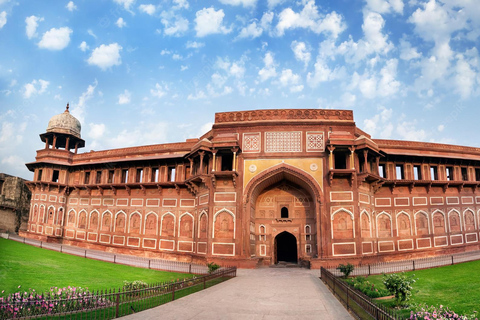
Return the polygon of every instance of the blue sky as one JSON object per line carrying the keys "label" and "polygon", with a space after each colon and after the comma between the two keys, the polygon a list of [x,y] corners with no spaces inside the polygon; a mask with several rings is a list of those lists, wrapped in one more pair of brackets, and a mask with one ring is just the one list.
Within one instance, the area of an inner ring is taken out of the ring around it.
{"label": "blue sky", "polygon": [[36,150],[43,147],[38,135],[45,132],[50,117],[64,111],[67,101],[71,111],[82,123],[82,136],[86,141],[85,151],[179,141],[200,136],[211,127],[215,112],[275,108],[324,108],[353,109],[357,125],[375,138],[414,140],[480,146],[475,131],[480,113],[478,103],[480,76],[479,67],[480,7],[477,0],[333,0],[329,1],[241,0],[198,1],[188,0],[103,0],[45,1],[0,0],[0,171],[30,179],[32,175],[23,164],[34,161]]}

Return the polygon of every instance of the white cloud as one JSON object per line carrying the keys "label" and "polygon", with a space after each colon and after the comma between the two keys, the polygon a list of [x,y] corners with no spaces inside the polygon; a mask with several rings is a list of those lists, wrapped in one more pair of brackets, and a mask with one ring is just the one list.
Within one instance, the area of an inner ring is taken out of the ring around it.
{"label": "white cloud", "polygon": [[207,97],[208,96],[204,93],[205,92],[201,90],[197,92],[196,91],[195,95],[191,94],[188,95],[187,100],[195,100],[206,99]]}
{"label": "white cloud", "polygon": [[394,127],[393,123],[391,121],[393,113],[393,109],[388,109],[384,107],[379,107],[380,112],[376,114],[376,115],[369,119],[365,119],[363,123],[363,127],[362,129],[369,133],[372,137],[377,138],[390,138]]}
{"label": "white cloud", "polygon": [[400,85],[399,81],[395,80],[397,72],[398,60],[396,59],[391,59],[386,62],[385,66],[381,69],[380,74],[381,74],[381,78],[378,85],[378,94],[384,97],[393,95],[399,91]]}
{"label": "white cloud", "polygon": [[106,127],[104,123],[94,124],[96,123],[90,123],[89,125],[89,129],[88,136],[93,139],[96,140],[102,138],[103,138],[104,135],[106,131]]}
{"label": "white cloud", "polygon": [[173,3],[176,5],[172,7],[174,10],[184,9],[188,9],[189,8],[189,4],[187,0],[173,0]]}
{"label": "white cloud", "polygon": [[308,0],[300,13],[294,12],[290,7],[283,10],[279,15],[279,21],[276,27],[278,36],[283,36],[286,30],[299,28],[308,29],[317,34],[324,33],[322,32],[330,33],[333,38],[337,38],[339,34],[345,30],[346,26],[341,15],[338,14],[334,11],[325,15],[320,15],[314,0]]}
{"label": "white cloud", "polygon": [[100,46],[94,49],[91,55],[87,61],[91,65],[95,65],[99,67],[104,71],[109,68],[113,66],[117,66],[121,64],[121,59],[120,52],[123,48],[117,43],[113,43],[108,45],[103,44]]}
{"label": "white cloud", "polygon": [[72,12],[73,11],[77,9],[77,7],[74,3],[73,1],[69,1],[67,5],[66,6],[67,9]]}
{"label": "white cloud", "polygon": [[196,25],[195,28],[197,37],[203,37],[210,34],[214,34],[221,33],[226,34],[232,31],[228,29],[223,25],[223,19],[225,15],[222,9],[217,11],[212,7],[208,8],[204,8],[196,12],[196,16],[195,21]]}
{"label": "white cloud", "polygon": [[244,7],[254,7],[256,4],[257,0],[220,0],[221,3],[236,6],[241,5]]}
{"label": "white cloud", "polygon": [[425,130],[423,129],[417,129],[416,126],[417,125],[416,121],[410,121],[412,122],[404,121],[399,123],[398,122],[396,129],[397,134],[399,135],[401,139],[411,141],[425,141],[427,138],[427,134]]}
{"label": "white cloud", "polygon": [[24,86],[24,90],[23,97],[27,99],[33,96],[33,95],[40,94],[44,93],[48,87],[50,83],[51,82],[41,79],[37,79],[39,80],[34,80],[30,83],[25,84]]}
{"label": "white cloud", "polygon": [[283,69],[281,74],[279,78],[279,84],[283,87],[291,86],[290,87],[290,91],[293,92],[298,92],[303,90],[303,85],[299,84],[301,79],[299,75],[298,74],[294,74],[292,70],[290,69]]}
{"label": "white cloud", "polygon": [[261,82],[263,82],[277,75],[276,70],[274,58],[273,54],[271,52],[267,52],[263,60],[264,62],[264,68],[261,69],[258,73]]}
{"label": "white cloud", "polygon": [[164,34],[170,36],[180,36],[184,34],[184,33],[188,31],[189,21],[185,18],[181,16],[177,15],[172,15],[172,13],[167,12],[163,11],[161,15],[162,17],[161,22],[164,26]]}
{"label": "white cloud", "polygon": [[130,92],[127,90],[125,90],[124,93],[120,94],[118,97],[118,104],[123,105],[121,104],[126,104],[130,103],[131,99],[131,92]]}
{"label": "white cloud", "polygon": [[459,55],[455,68],[455,73],[454,80],[457,94],[458,92],[462,98],[464,99],[469,98],[475,86],[480,82],[476,72],[472,68],[468,61],[464,59],[463,55]]}
{"label": "white cloud", "polygon": [[25,19],[26,27],[26,34],[28,38],[28,39],[32,39],[32,38],[37,36],[36,30],[38,26],[38,22],[44,21],[44,18],[42,17],[38,17],[31,15],[33,16],[28,17]]}
{"label": "white cloud", "polygon": [[345,67],[337,67],[332,71],[325,60],[318,54],[316,62],[314,66],[315,72],[308,72],[307,76],[307,80],[308,84],[312,87],[316,87],[322,82],[333,81],[331,80],[341,79],[345,74]]}
{"label": "white cloud", "polygon": [[193,41],[192,43],[192,41],[188,41],[186,44],[186,48],[189,48],[198,49],[205,46],[205,43]]}
{"label": "white cloud", "polygon": [[126,26],[127,24],[122,17],[119,17],[116,22],[115,25],[116,23],[117,27],[122,28]]}
{"label": "white cloud", "polygon": [[200,128],[199,134],[197,135],[201,136],[211,130],[212,130],[213,124],[212,122],[208,122],[204,124],[200,127]]}
{"label": "white cloud", "polygon": [[79,46],[80,50],[84,52],[89,49],[89,48],[88,44],[84,41],[82,41],[82,42]]}
{"label": "white cloud", "polygon": [[440,132],[444,131],[445,127],[445,125],[439,125],[437,128],[438,131]]}
{"label": "white cloud", "polygon": [[39,48],[42,48],[50,50],[61,50],[68,46],[70,39],[70,35],[73,31],[67,27],[60,28],[53,28],[43,34],[41,41],[38,44]]}
{"label": "white cloud", "polygon": [[180,71],[184,71],[188,70],[189,67],[185,65],[181,65]]}
{"label": "white cloud", "polygon": [[98,38],[94,32],[92,31],[94,30],[88,29],[87,32],[89,35],[96,39]]}
{"label": "white cloud", "polygon": [[135,0],[114,0],[114,2],[118,4],[123,6],[125,10],[126,10],[132,13],[133,15],[133,13],[130,8],[133,4],[134,4]]}
{"label": "white cloud", "polygon": [[278,5],[283,3],[284,2],[286,1],[284,0],[267,0],[267,4],[269,9],[271,9]]}
{"label": "white cloud", "polygon": [[404,6],[403,0],[366,0],[367,4],[367,6],[366,6],[369,10],[383,14],[384,13],[389,13],[393,11],[400,14],[403,14],[403,10]]}
{"label": "white cloud", "polygon": [[95,90],[98,84],[98,80],[95,80],[93,84],[88,86],[86,91],[82,93],[78,100],[79,101],[75,104],[74,102],[71,106],[70,111],[73,116],[77,118],[80,122],[80,123],[84,123],[85,111],[85,110],[87,106],[86,104],[88,100],[90,100],[93,96],[95,92]]}
{"label": "white cloud", "polygon": [[167,92],[168,91],[168,87],[166,85],[162,86],[158,83],[156,83],[155,88],[156,89],[151,89],[150,92],[152,96],[159,98],[163,97]]}
{"label": "white cloud", "polygon": [[2,11],[1,13],[0,11],[0,29],[4,27],[7,22],[7,15],[6,11]]}
{"label": "white cloud", "polygon": [[156,9],[155,5],[151,4],[141,4],[139,7],[139,9],[140,11],[148,14],[149,15],[154,15]]}
{"label": "white cloud", "polygon": [[238,36],[240,38],[247,38],[249,37],[253,39],[258,37],[262,35],[263,31],[264,30],[260,27],[256,25],[258,24],[255,22],[253,22],[246,27],[242,28]]}
{"label": "white cloud", "polygon": [[421,53],[418,52],[416,48],[413,48],[409,42],[403,38],[401,39],[400,40],[400,59],[404,60],[408,60],[417,59],[421,57]]}
{"label": "white cloud", "polygon": [[311,56],[310,52],[305,43],[306,42],[301,42],[294,40],[291,44],[291,48],[294,53],[296,59],[304,63],[305,67],[307,66],[311,58]]}

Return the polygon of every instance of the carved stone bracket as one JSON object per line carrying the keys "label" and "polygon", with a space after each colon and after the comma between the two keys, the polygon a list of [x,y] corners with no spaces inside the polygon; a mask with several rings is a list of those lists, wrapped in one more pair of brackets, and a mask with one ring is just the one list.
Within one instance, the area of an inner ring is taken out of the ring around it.
{"label": "carved stone bracket", "polygon": [[113,186],[110,187],[114,195],[118,194],[117,193],[117,191],[115,187]]}
{"label": "carved stone bracket", "polygon": [[179,184],[174,184],[177,194],[180,194],[181,189],[180,188],[178,185]]}
{"label": "carved stone bracket", "polygon": [[87,186],[85,187],[86,189],[88,194],[91,195],[91,188]]}
{"label": "carved stone bracket", "polygon": [[396,183],[395,182],[391,184],[390,187],[391,194],[393,194],[394,191],[396,187]]}
{"label": "carved stone bracket", "polygon": [[426,189],[428,194],[430,193],[432,187],[432,183],[430,183],[426,185]]}
{"label": "carved stone bracket", "polygon": [[129,196],[130,194],[131,196],[131,191],[130,186],[129,188],[126,184],[125,188]]}
{"label": "carved stone bracket", "polygon": [[464,183],[463,183],[459,185],[458,188],[459,193],[461,193],[464,189]]}
{"label": "carved stone bracket", "polygon": [[146,195],[146,188],[142,185],[140,185],[140,187],[142,191],[143,195]]}
{"label": "carved stone bracket", "polygon": [[449,185],[450,184],[446,183],[443,185],[443,191],[445,194],[448,189]]}
{"label": "carved stone bracket", "polygon": [[414,189],[415,183],[412,183],[408,185],[409,191],[411,195]]}
{"label": "carved stone bracket", "polygon": [[157,187],[159,195],[162,195],[162,190],[163,190],[161,185],[157,184]]}
{"label": "carved stone bracket", "polygon": [[102,196],[104,193],[103,191],[105,190],[101,187],[99,186],[97,186],[97,188]]}

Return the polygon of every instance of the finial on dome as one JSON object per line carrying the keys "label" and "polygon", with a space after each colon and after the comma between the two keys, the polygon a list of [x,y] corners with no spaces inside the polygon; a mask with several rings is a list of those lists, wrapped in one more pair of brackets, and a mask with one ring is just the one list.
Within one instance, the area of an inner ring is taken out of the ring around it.
{"label": "finial on dome", "polygon": [[69,103],[67,102],[66,108],[65,112],[69,112]]}

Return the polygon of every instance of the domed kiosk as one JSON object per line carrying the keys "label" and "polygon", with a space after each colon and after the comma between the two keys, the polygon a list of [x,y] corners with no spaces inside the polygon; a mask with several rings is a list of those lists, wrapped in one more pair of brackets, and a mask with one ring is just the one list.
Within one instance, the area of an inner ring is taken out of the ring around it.
{"label": "domed kiosk", "polygon": [[46,132],[40,135],[42,142],[45,142],[45,149],[49,149],[51,145],[53,149],[64,149],[68,151],[75,148],[75,154],[79,148],[85,147],[85,141],[81,137],[81,122],[69,113],[69,104],[67,104],[66,109],[63,113],[53,116],[50,120]]}

